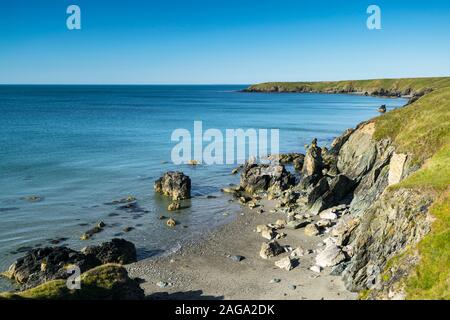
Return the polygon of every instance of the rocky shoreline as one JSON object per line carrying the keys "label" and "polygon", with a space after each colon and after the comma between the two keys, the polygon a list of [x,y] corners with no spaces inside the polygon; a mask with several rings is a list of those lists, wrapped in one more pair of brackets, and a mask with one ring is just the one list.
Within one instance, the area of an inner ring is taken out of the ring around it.
{"label": "rocky shoreline", "polygon": [[[337,283],[336,276],[342,276],[342,286],[327,293],[320,289],[322,297],[316,297],[316,289],[297,291],[305,298],[338,298],[337,293],[346,298],[356,298],[349,291],[357,292],[368,289],[383,289],[381,278],[382,272],[389,257],[399,252],[408,245],[417,241],[430,227],[426,212],[432,198],[402,190],[396,197],[384,192],[388,186],[396,183],[418,169],[409,162],[407,154],[397,154],[390,140],[377,141],[373,139],[374,122],[364,122],[355,129],[349,129],[333,141],[329,149],[318,146],[314,139],[308,147],[306,154],[272,155],[269,164],[248,162],[235,170],[240,172],[240,185],[222,190],[233,195],[245,209],[242,216],[250,216],[246,223],[251,225],[253,236],[260,238],[260,248],[249,257],[249,252],[227,252],[223,256],[217,255],[217,243],[212,251],[210,239],[195,245],[180,254],[196,264],[199,258],[205,266],[196,266],[195,270],[206,268],[211,274],[217,261],[226,256],[235,264],[235,276],[244,281],[245,276],[239,270],[239,265],[251,262],[259,264],[257,274],[273,269],[278,270],[272,279],[266,281],[276,283],[286,273],[294,273],[297,268],[308,274],[311,279],[326,278]],[[79,265],[82,272],[110,263],[126,264],[136,261],[134,245],[120,239],[114,239],[110,242],[96,247],[88,247],[79,252],[63,247],[46,248],[33,250],[13,264],[5,274],[20,283],[22,289],[29,289],[53,280],[68,278],[64,266],[71,264]],[[146,295],[155,298],[163,298],[161,293],[155,293],[155,287],[181,289],[178,285],[162,278],[149,277],[148,267],[153,265],[159,274],[167,274],[167,268],[180,272],[179,277],[191,275],[191,285],[184,289],[196,288],[198,284],[191,271],[185,270],[175,262],[180,253],[176,253],[168,257],[138,262],[127,267],[132,277],[142,279]],[[176,203],[181,199],[190,198],[190,178],[179,172],[169,172],[155,182],[155,190],[171,198]],[[235,245],[244,246],[242,232],[247,232],[240,226],[235,224],[229,227],[234,236],[222,235],[225,241],[233,241]],[[283,165],[293,163],[295,168],[301,174],[299,182]],[[401,228],[399,233],[386,237],[385,229]],[[257,298],[256,292],[251,291],[249,296],[230,295],[223,297]],[[203,260],[200,247],[210,254],[209,260]],[[286,296],[279,293],[263,297],[282,299]],[[176,227],[176,221],[168,219],[167,226]],[[290,286],[298,286],[297,276]],[[198,290],[215,291],[207,286]],[[210,281],[228,281],[211,277]],[[412,214],[417,218],[413,221],[407,218]],[[185,298],[195,297],[179,294]],[[168,294],[166,298],[177,298]]]}
{"label": "rocky shoreline", "polygon": [[[424,108],[435,108],[435,98],[445,102],[448,95],[447,86],[433,96],[431,87],[398,89],[400,85],[412,79],[388,81],[395,87],[362,91],[355,86],[333,85],[335,89],[321,88],[318,92],[362,92],[373,95],[411,94],[410,105],[399,110],[385,113],[382,117],[364,122],[335,138],[329,147],[319,146],[315,138],[307,148],[306,154],[296,153],[269,156],[269,163],[247,162],[229,174],[240,174],[240,185],[223,188],[223,192],[231,194],[242,206],[242,211],[233,222],[205,236],[202,240],[186,246],[170,255],[136,262],[134,245],[120,239],[78,251],[62,247],[34,249],[16,261],[4,275],[20,283],[24,292],[0,294],[0,298],[76,298],[159,299],[353,299],[359,297],[365,299],[406,299],[405,280],[421,259],[416,247],[431,231],[435,218],[429,213],[439,194],[445,199],[444,191],[448,186],[444,170],[438,170],[439,179],[435,178],[436,172],[430,171],[418,179],[416,174],[423,169],[422,163],[442,147],[443,141],[434,139],[436,146],[421,146],[413,152],[401,145],[429,139],[430,134],[423,126],[417,127],[417,106]],[[154,190],[172,199],[169,210],[180,210],[180,200],[190,198],[191,179],[181,172],[168,172],[155,182]],[[88,291],[64,291],[67,265],[80,265],[83,279],[89,279]],[[385,129],[394,122],[398,126],[406,120],[419,134],[410,133],[403,141],[393,135],[377,133],[377,125]],[[311,92],[317,84],[297,85],[288,90]],[[105,290],[98,278],[108,278],[114,290]],[[263,92],[273,88],[266,85],[249,89]],[[177,221],[169,218],[165,223],[172,228],[177,228]],[[298,175],[286,170],[285,164],[292,164]],[[433,122],[446,133],[445,123]],[[416,180],[408,186],[402,184],[415,176]],[[429,82],[441,83],[444,79],[436,78]],[[101,224],[88,233],[103,229]],[[48,296],[35,295],[47,291],[51,292]],[[410,187],[423,185],[424,176],[426,188]],[[124,199],[125,206],[129,206],[130,199]],[[92,296],[92,292],[100,292],[99,297]],[[438,169],[446,166],[439,163]],[[429,187],[433,183],[439,187]]]}

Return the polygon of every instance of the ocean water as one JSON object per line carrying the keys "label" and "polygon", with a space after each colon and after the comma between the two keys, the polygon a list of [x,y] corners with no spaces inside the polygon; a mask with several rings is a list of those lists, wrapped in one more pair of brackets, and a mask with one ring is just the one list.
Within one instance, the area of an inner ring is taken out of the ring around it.
{"label": "ocean water", "polygon": [[[4,269],[29,248],[47,245],[52,238],[68,238],[59,245],[66,245],[77,249],[119,236],[135,242],[140,259],[166,253],[177,248],[185,241],[227,222],[239,213],[239,206],[220,193],[220,188],[232,183],[238,183],[239,177],[230,175],[233,165],[189,166],[171,164],[171,151],[176,142],[171,141],[171,132],[179,127],[193,131],[194,120],[203,120],[203,129],[214,128],[220,129],[275,128],[280,129],[280,148],[282,152],[304,152],[304,145],[316,137],[321,145],[327,145],[344,130],[377,115],[378,105],[387,104],[388,110],[405,104],[405,99],[388,99],[352,95],[302,94],[261,94],[236,92],[246,86],[208,86],[0,86],[0,270]],[[184,204],[191,207],[175,213],[166,212],[169,201],[153,192],[153,182],[167,170],[180,170],[191,177],[193,198]],[[141,210],[129,212],[107,203],[130,195],[135,196]],[[78,240],[81,234],[99,221],[104,221],[108,227],[88,241]],[[157,219],[161,214],[174,217],[181,224],[173,229],[165,227],[165,221]],[[42,201],[30,202],[25,199],[33,194],[41,197]],[[122,232],[124,227],[134,227],[130,233]],[[7,288],[4,280],[0,288]],[[208,195],[217,196],[211,200]]]}

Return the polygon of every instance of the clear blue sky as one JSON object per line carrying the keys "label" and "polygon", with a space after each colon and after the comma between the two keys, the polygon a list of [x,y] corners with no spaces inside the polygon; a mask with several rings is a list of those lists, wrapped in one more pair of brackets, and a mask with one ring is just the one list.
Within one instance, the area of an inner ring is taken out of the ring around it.
{"label": "clear blue sky", "polygon": [[[1,0],[0,5],[0,83],[240,83],[244,84],[267,81],[326,80],[426,76],[450,76],[450,0],[409,1],[403,0],[370,1],[360,0],[311,1],[221,0],[129,0],[125,1],[87,0],[38,0]],[[382,11],[382,30],[369,31],[366,27],[366,10],[369,4],[378,4]],[[80,5],[82,15],[82,30],[69,31],[66,27],[66,7],[71,4]]]}

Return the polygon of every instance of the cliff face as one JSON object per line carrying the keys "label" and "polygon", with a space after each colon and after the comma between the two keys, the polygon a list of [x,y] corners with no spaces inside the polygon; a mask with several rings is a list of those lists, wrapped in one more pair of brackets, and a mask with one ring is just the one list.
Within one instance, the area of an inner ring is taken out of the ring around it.
{"label": "cliff face", "polygon": [[383,285],[382,275],[388,261],[405,250],[408,246],[416,244],[430,230],[431,220],[427,212],[433,199],[432,194],[402,188],[395,191],[391,191],[388,187],[401,181],[417,170],[417,166],[412,165],[407,154],[399,154],[395,152],[395,147],[390,139],[375,140],[373,136],[375,131],[375,122],[369,122],[361,125],[354,131],[340,149],[337,156],[337,165],[339,172],[357,181],[358,185],[354,191],[350,207],[351,218],[357,221],[358,226],[350,231],[348,237],[351,241],[347,244],[347,251],[351,257],[343,273],[344,280],[349,290],[356,291],[367,289],[381,289]]}
{"label": "cliff face", "polygon": [[362,298],[391,299],[405,298],[422,299],[450,299],[450,77],[437,78],[389,79],[328,82],[265,83],[248,87],[247,92],[309,92],[332,93],[357,93],[371,95],[396,96],[406,95],[410,97],[408,105],[361,124],[355,129],[350,129],[333,141],[330,150],[318,147],[313,143],[305,156],[302,181],[293,189],[298,196],[297,205],[300,210],[316,214],[326,210],[336,210],[342,206],[346,207],[335,225],[329,231],[330,237],[327,246],[346,255],[345,261],[336,266],[336,273],[342,275],[346,285],[351,291],[360,291]]}

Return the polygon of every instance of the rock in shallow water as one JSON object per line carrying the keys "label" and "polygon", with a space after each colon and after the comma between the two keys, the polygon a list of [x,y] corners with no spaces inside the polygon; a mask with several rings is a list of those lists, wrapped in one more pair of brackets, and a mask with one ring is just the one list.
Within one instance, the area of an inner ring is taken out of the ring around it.
{"label": "rock in shallow water", "polygon": [[135,245],[132,243],[123,239],[115,238],[110,241],[103,243],[97,246],[90,246],[82,249],[82,253],[87,254],[92,254],[104,264],[108,263],[112,263],[127,264],[137,261]]}
{"label": "rock in shallow water", "polygon": [[191,197],[191,179],[185,175],[181,172],[170,171],[165,173],[162,177],[155,181],[154,188],[155,191],[171,197],[175,201],[177,200],[188,199]]}

